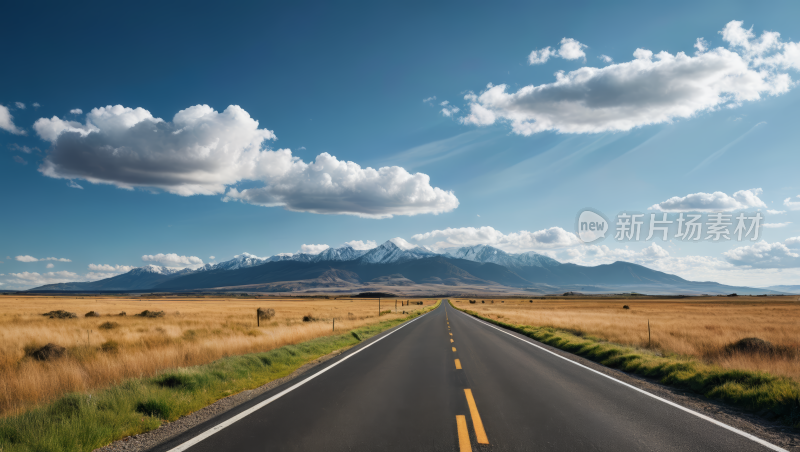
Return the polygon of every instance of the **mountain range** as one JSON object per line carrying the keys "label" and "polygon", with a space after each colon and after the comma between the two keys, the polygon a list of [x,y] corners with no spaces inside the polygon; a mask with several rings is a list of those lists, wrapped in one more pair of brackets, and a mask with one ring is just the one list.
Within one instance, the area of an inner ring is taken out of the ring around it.
{"label": "mountain range", "polygon": [[385,290],[401,294],[452,293],[510,293],[541,294],[571,291],[586,293],[609,293],[632,292],[652,294],[776,294],[783,291],[721,285],[714,282],[696,282],[627,262],[619,262],[591,267],[561,262],[534,252],[513,254],[485,245],[457,248],[440,254],[421,247],[405,248],[388,241],[371,250],[357,250],[349,246],[328,249],[318,254],[282,254],[264,258],[244,253],[231,260],[194,269],[177,270],[153,265],[136,268],[124,274],[97,281],[54,284],[38,287],[30,291],[147,291],[170,292],[193,291],[318,292],[351,292]]}

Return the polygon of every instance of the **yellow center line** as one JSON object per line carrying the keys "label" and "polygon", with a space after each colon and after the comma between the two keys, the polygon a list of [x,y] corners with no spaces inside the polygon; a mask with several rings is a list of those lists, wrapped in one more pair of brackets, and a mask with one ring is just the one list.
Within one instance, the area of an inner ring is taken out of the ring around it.
{"label": "yellow center line", "polygon": [[472,452],[472,449],[470,443],[468,430],[466,421],[465,416],[461,415],[456,416],[458,434],[459,444],[459,452]]}
{"label": "yellow center line", "polygon": [[461,364],[459,359],[455,359],[455,366],[457,370],[461,370],[462,368]]}
{"label": "yellow center line", "polygon": [[451,344],[452,343],[455,341],[453,339],[449,339],[451,340]]}
{"label": "yellow center line", "polygon": [[455,352],[456,352],[456,348],[454,347],[452,347],[452,351]]}
{"label": "yellow center line", "polygon": [[473,426],[476,434],[477,442],[480,444],[489,444],[487,435],[486,434],[481,420],[478,411],[471,389],[464,389],[466,398],[469,406],[471,417],[473,422]]}
{"label": "yellow center line", "polygon": [[452,337],[452,333],[448,333],[451,335]]}

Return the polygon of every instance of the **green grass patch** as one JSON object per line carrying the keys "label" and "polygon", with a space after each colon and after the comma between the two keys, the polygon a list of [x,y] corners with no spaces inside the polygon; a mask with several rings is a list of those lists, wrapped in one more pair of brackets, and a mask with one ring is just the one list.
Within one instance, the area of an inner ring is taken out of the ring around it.
{"label": "green grass patch", "polygon": [[90,451],[124,437],[149,431],[159,427],[163,421],[173,421],[227,396],[258,387],[271,381],[289,375],[304,364],[337,350],[351,347],[370,337],[437,307],[438,303],[423,311],[415,312],[403,319],[385,321],[345,332],[339,335],[322,337],[295,345],[286,346],[266,352],[227,357],[208,364],[192,367],[167,370],[154,377],[128,380],[117,386],[86,394],[68,394],[53,402],[33,409],[21,415],[0,419],[0,452],[32,451]]}
{"label": "green grass patch", "polygon": [[465,313],[547,344],[607,366],[658,380],[663,384],[690,390],[706,397],[722,401],[758,414],[772,420],[778,420],[800,429],[800,383],[792,379],[762,372],[725,369],[721,367],[705,363],[691,357],[667,354],[663,356],[647,350],[605,342],[591,336],[579,336],[571,332],[554,328],[512,324],[483,316],[473,311],[453,307]]}

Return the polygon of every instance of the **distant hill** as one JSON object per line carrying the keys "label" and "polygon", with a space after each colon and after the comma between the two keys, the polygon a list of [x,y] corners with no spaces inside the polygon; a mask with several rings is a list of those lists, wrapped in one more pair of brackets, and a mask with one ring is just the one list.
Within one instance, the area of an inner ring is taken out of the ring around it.
{"label": "distant hill", "polygon": [[440,255],[422,247],[402,248],[390,240],[371,250],[356,250],[349,246],[327,250],[319,254],[288,254],[263,258],[244,253],[229,261],[206,265],[197,269],[175,270],[152,265],[135,269],[127,273],[99,281],[56,284],[39,287],[32,291],[159,291],[170,292],[204,290],[242,290],[272,292],[323,291],[328,290],[356,292],[390,286],[396,291],[442,290],[435,287],[464,288],[478,290],[514,290],[526,293],[554,293],[564,291],[575,291],[585,293],[603,293],[636,292],[652,294],[773,294],[787,290],[727,286],[712,282],[696,282],[627,262],[619,262],[591,267],[559,262],[554,259],[535,253],[512,254],[486,245],[463,247]]}

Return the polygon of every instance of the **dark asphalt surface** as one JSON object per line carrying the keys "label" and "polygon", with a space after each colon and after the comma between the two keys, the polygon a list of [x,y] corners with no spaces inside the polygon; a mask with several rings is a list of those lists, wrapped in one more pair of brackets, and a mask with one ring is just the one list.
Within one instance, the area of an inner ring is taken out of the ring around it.
{"label": "dark asphalt surface", "polygon": [[[769,448],[542,350],[461,313],[444,303],[437,309],[409,323],[371,339],[295,381],[279,387],[152,450],[157,451],[185,450],[196,451],[460,451],[456,415],[464,415],[468,426],[471,450],[534,451],[765,451]],[[267,405],[184,450],[180,445],[326,368],[330,369]],[[479,445],[474,423],[463,389],[471,389],[489,444]],[[457,371],[454,360],[459,359],[463,369]]]}

